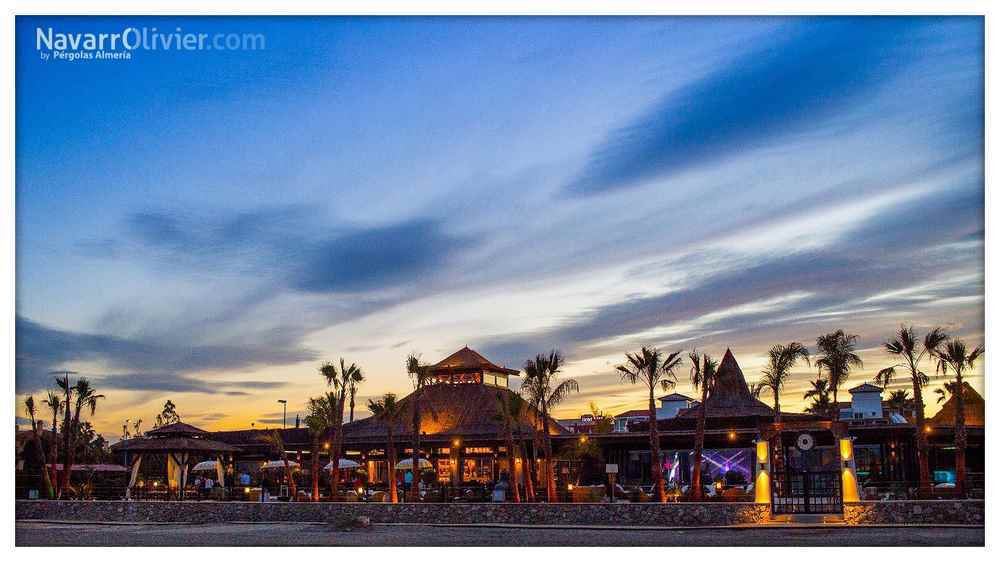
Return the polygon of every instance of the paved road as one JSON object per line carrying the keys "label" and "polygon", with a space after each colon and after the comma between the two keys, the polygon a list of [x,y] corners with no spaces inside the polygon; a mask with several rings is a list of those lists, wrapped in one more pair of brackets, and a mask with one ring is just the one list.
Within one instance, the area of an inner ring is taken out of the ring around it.
{"label": "paved road", "polygon": [[984,546],[984,528],[837,528],[783,528],[779,527],[727,529],[657,530],[620,530],[466,527],[447,527],[416,525],[377,525],[369,529],[342,531],[323,524],[279,523],[188,525],[113,525],[16,522],[16,546],[77,546],[253,546],[276,545],[389,546],[708,546]]}

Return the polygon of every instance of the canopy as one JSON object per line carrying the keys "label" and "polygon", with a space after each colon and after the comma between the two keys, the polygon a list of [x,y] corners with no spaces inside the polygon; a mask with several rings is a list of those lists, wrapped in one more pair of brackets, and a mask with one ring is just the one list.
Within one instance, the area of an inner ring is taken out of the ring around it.
{"label": "canopy", "polygon": [[[268,461],[262,465],[262,469],[285,469],[285,462],[281,460],[274,460],[272,461]],[[299,466],[298,462],[292,461],[288,461],[289,468],[295,468]]]}
{"label": "canopy", "polygon": [[[338,464],[340,469],[352,469],[360,467],[360,464],[354,461],[348,459],[340,458]],[[332,470],[333,466],[333,462],[331,460],[324,468],[324,470]]]}
{"label": "canopy", "polygon": [[[407,470],[412,468],[412,458],[408,458],[399,462],[395,465],[395,469],[400,470]],[[432,464],[426,459],[420,458],[418,463],[420,468],[432,468]]]}
{"label": "canopy", "polygon": [[214,460],[208,460],[196,464],[191,470],[194,471],[216,471],[218,462]]}

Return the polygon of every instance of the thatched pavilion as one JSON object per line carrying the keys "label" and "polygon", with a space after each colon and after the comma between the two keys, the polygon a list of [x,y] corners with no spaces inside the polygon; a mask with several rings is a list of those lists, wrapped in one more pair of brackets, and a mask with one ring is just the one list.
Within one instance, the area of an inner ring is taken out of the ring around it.
{"label": "thatched pavilion", "polygon": [[131,468],[131,475],[125,497],[131,497],[131,489],[135,486],[138,474],[143,458],[153,455],[161,455],[165,457],[167,466],[167,484],[169,493],[177,492],[179,498],[183,499],[188,477],[189,465],[203,458],[214,457],[218,462],[218,478],[224,482],[224,471],[225,456],[238,452],[239,448],[225,443],[207,438],[208,432],[185,423],[177,422],[148,431],[144,436],[123,441],[112,446],[113,453],[125,453]]}

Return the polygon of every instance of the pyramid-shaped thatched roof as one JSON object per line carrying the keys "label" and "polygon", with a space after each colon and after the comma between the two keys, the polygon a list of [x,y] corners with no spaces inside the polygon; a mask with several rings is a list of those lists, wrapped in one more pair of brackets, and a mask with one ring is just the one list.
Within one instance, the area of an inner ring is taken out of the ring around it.
{"label": "pyramid-shaped thatched roof", "polygon": [[479,370],[503,373],[510,375],[518,375],[519,371],[496,365],[474,350],[466,346],[437,363],[427,368],[431,372],[470,370]]}
{"label": "pyramid-shaped thatched roof", "polygon": [[[420,395],[421,419],[421,433],[429,437],[471,436],[498,437],[502,424],[497,418],[500,405],[497,395],[506,396],[509,400],[518,396],[508,389],[479,384],[452,384],[442,383],[427,386],[401,399],[398,404],[402,413],[393,433],[396,438],[409,438],[412,434],[412,419],[414,396]],[[345,440],[349,442],[386,438],[386,425],[380,420],[371,417],[344,425]],[[530,436],[534,426],[541,423],[541,415],[531,406],[515,428],[519,428],[524,436]],[[550,417],[550,434],[557,435],[566,433],[555,420]]]}
{"label": "pyramid-shaped thatched roof", "polygon": [[[710,389],[705,405],[707,409],[706,413],[707,417],[738,417],[751,416],[774,417],[773,409],[751,395],[747,382],[731,350],[727,350],[717,369],[715,383]],[[701,405],[696,406],[680,411],[679,417],[697,416]]]}
{"label": "pyramid-shaped thatched roof", "polygon": [[[965,420],[966,426],[985,426],[985,400],[969,383],[963,382],[964,394]],[[954,427],[956,410],[955,397],[951,395],[938,413],[930,419],[929,424],[933,426],[939,426]]]}

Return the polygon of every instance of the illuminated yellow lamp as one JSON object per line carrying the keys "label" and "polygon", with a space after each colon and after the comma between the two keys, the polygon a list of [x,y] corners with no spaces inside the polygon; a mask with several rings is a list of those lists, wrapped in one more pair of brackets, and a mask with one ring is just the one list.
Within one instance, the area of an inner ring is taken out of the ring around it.
{"label": "illuminated yellow lamp", "polygon": [[769,449],[767,441],[758,441],[756,444],[756,448],[757,462],[762,464],[768,462],[768,451]]}
{"label": "illuminated yellow lamp", "polygon": [[588,440],[588,436],[586,435],[582,435],[580,438],[580,442],[582,443],[586,443]]}
{"label": "illuminated yellow lamp", "polygon": [[362,495],[364,492],[364,488],[362,487],[358,487],[357,490],[356,490],[359,495]]}
{"label": "illuminated yellow lamp", "polygon": [[770,478],[767,471],[761,470],[757,475],[754,487],[755,493],[755,503],[760,503],[767,504],[771,503],[770,490]]}
{"label": "illuminated yellow lamp", "polygon": [[853,447],[850,439],[844,438],[840,440],[840,451],[841,457],[844,461],[848,461],[853,460]]}
{"label": "illuminated yellow lamp", "polygon": [[461,446],[461,443],[460,439],[456,439],[458,438],[454,439],[452,443],[453,445],[453,447],[457,448]]}
{"label": "illuminated yellow lamp", "polygon": [[324,448],[325,450],[329,450],[330,448],[330,444],[331,443],[328,442],[324,443]]}
{"label": "illuminated yellow lamp", "polygon": [[860,502],[857,479],[854,466],[853,447],[853,443],[851,439],[843,437],[840,441],[840,446],[842,469],[842,480],[843,502]]}
{"label": "illuminated yellow lamp", "polygon": [[567,487],[568,490],[571,491],[574,489],[574,485],[572,484],[568,484]]}
{"label": "illuminated yellow lamp", "polygon": [[930,425],[926,425],[924,431],[925,429],[925,433],[930,433],[932,432],[932,428]]}
{"label": "illuminated yellow lamp", "polygon": [[729,440],[732,441],[736,440],[737,435],[735,431],[729,431],[728,436]]}
{"label": "illuminated yellow lamp", "polygon": [[723,486],[721,481],[717,481],[715,484],[715,486],[717,490],[721,490]]}
{"label": "illuminated yellow lamp", "polygon": [[251,493],[250,492],[250,488],[249,487],[245,487],[244,489],[244,493],[247,494]]}

